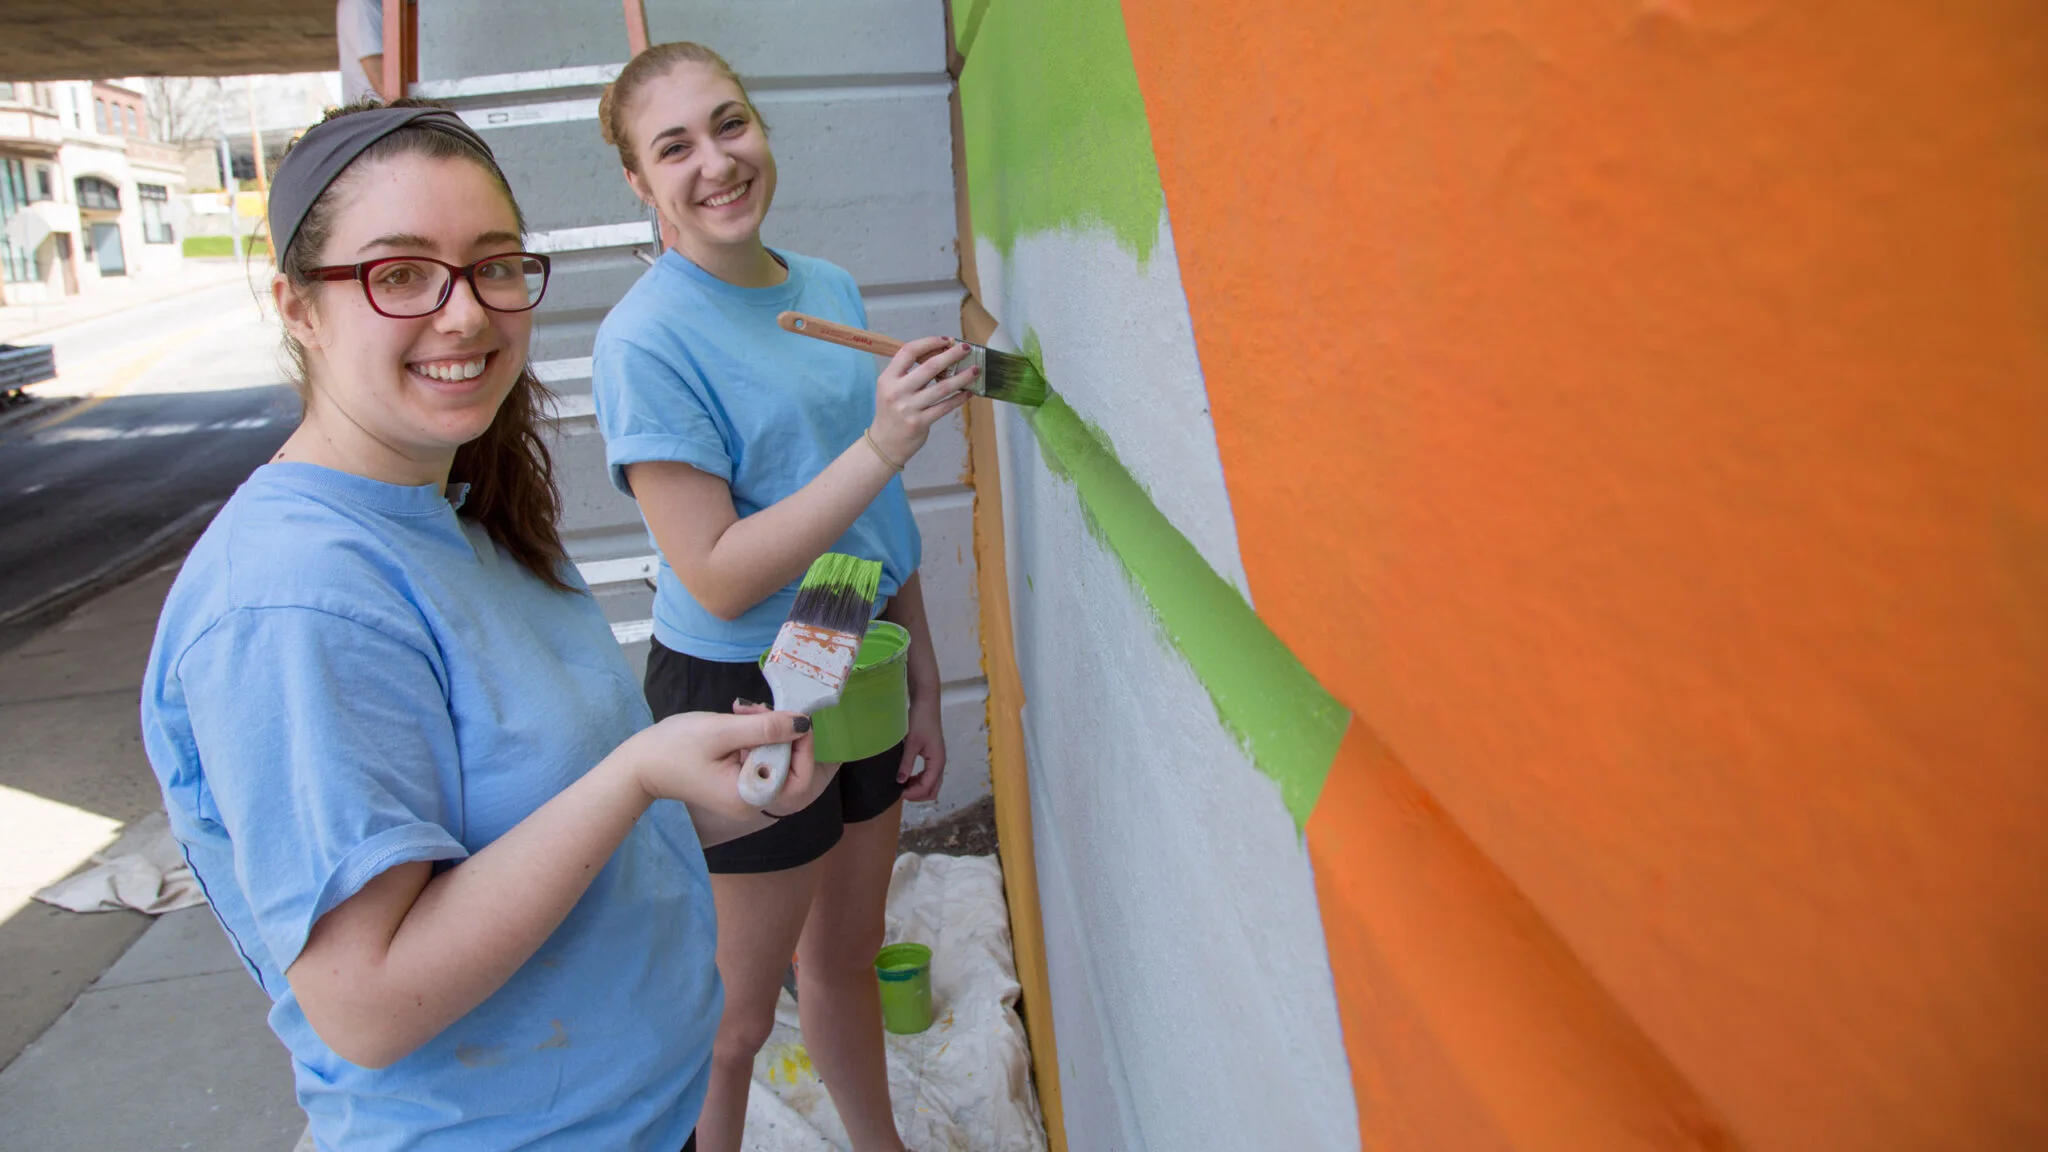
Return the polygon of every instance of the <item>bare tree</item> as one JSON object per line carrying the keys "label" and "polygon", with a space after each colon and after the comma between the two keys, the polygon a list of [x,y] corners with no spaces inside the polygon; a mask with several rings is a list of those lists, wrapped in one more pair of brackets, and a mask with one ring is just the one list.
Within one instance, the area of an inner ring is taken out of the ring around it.
{"label": "bare tree", "polygon": [[220,87],[210,78],[168,77],[147,79],[145,86],[145,105],[157,140],[180,147],[212,141],[218,132],[217,106]]}

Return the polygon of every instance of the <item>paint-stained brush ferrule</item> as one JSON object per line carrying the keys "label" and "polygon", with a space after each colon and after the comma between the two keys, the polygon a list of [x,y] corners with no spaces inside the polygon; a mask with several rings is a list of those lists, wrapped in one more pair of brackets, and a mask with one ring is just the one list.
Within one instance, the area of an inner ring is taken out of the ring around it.
{"label": "paint-stained brush ferrule", "polygon": [[763,667],[789,671],[819,686],[820,691],[829,691],[835,699],[844,687],[853,667],[861,642],[861,635],[787,621],[783,625]]}
{"label": "paint-stained brush ferrule", "polygon": [[969,370],[977,368],[982,370],[978,377],[964,386],[962,389],[976,395],[987,396],[987,366],[990,350],[982,346],[962,341],[971,352],[968,356],[955,364],[940,375],[939,379],[949,379],[963,374]]}

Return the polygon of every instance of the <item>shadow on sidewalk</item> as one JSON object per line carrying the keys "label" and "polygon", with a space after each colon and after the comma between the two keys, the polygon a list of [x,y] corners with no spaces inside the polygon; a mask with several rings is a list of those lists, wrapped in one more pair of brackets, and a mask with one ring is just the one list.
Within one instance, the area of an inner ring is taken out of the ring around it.
{"label": "shadow on sidewalk", "polygon": [[305,1126],[294,1097],[289,1059],[267,1026],[268,1001],[237,961],[207,907],[153,918],[129,911],[77,914],[31,901],[32,892],[83,867],[124,829],[161,811],[161,798],[141,744],[138,697],[154,627],[181,557],[134,578],[0,656],[0,896],[0,1105],[0,1143],[9,1148],[201,1148],[214,1152],[286,1152]]}
{"label": "shadow on sidewalk", "polygon": [[79,869],[126,826],[161,809],[160,797],[141,744],[138,696],[156,617],[177,568],[170,563],[104,596],[0,658],[0,823],[0,970],[9,974],[0,991],[0,1067],[5,1065],[53,1022],[150,925],[147,917],[131,912],[80,915],[32,902],[32,892]]}

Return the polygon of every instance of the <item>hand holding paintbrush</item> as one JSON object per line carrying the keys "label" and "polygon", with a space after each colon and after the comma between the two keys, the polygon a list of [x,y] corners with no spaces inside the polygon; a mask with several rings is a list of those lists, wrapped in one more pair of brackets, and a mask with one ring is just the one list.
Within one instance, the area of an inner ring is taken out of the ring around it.
{"label": "hand holding paintbrush", "polygon": [[[763,673],[773,693],[775,710],[810,714],[838,704],[872,616],[883,564],[843,554],[827,553],[814,562],[801,583],[789,617],[782,626],[764,664]],[[789,743],[757,747],[747,758],[738,783],[739,794],[748,804],[764,810],[780,791],[789,773],[791,747]]]}
{"label": "hand holding paintbrush", "polygon": [[648,796],[687,803],[701,843],[707,847],[760,830],[761,805],[745,802],[735,789],[750,755],[765,743],[791,749],[785,782],[777,796],[777,805],[788,811],[801,810],[825,790],[836,776],[838,765],[816,763],[808,716],[772,712],[764,705],[735,701],[732,715],[703,712],[676,713],[642,730],[622,746],[622,760]]}
{"label": "hand holding paintbrush", "polygon": [[[939,377],[943,380],[953,375],[963,375],[970,369],[981,370],[963,386],[963,391],[1027,407],[1041,406],[1049,389],[1043,376],[1027,357],[993,350],[962,341],[969,353],[955,368]],[[779,313],[778,324],[786,331],[885,356],[894,356],[905,343],[880,334],[797,312]]]}

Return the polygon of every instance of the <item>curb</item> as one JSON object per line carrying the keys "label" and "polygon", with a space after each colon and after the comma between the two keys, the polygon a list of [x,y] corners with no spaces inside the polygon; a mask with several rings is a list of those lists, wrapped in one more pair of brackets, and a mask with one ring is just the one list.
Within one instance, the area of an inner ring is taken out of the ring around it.
{"label": "curb", "polygon": [[82,397],[73,396],[61,397],[41,397],[30,394],[27,402],[9,410],[0,410],[0,433],[19,425],[28,423],[63,410],[78,402]]}
{"label": "curb", "polygon": [[0,613],[0,651],[10,650],[66,617],[91,599],[152,569],[195,543],[224,502],[211,500],[192,509],[150,534],[131,548],[95,570],[56,587],[15,608]]}

